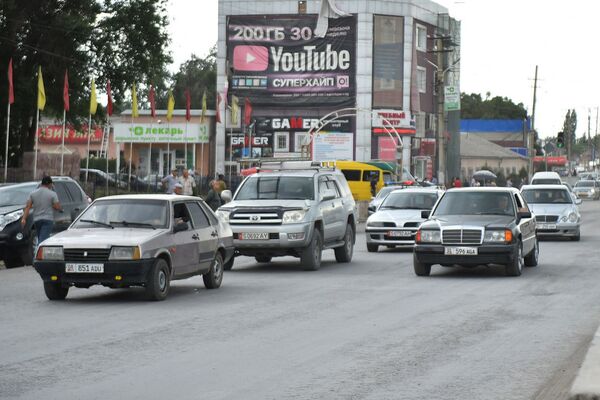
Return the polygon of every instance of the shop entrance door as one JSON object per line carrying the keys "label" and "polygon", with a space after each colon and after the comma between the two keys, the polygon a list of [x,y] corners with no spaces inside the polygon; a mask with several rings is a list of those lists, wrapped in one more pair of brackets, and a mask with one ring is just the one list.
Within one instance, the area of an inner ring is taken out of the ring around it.
{"label": "shop entrance door", "polygon": [[170,174],[172,170],[175,166],[175,153],[174,149],[169,152],[161,149],[159,163],[159,168],[160,172],[159,172],[162,176],[166,176]]}

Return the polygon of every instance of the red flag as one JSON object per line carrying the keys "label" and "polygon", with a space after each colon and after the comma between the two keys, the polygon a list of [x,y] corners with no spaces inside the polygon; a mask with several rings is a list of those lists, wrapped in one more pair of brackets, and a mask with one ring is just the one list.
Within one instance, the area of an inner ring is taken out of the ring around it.
{"label": "red flag", "polygon": [[68,89],[69,91],[68,81],[68,77],[67,70],[65,70],[64,82],[63,93],[64,109],[65,111],[69,111],[69,96]]}
{"label": "red flag", "polygon": [[155,91],[152,85],[150,86],[149,99],[151,110],[151,115],[154,119],[156,117],[155,104]]}
{"label": "red flag", "polygon": [[13,77],[13,68],[12,57],[9,62],[8,69],[8,100],[9,104],[13,104],[14,102],[14,98]]}
{"label": "red flag", "polygon": [[191,118],[191,100],[190,93],[189,89],[186,89],[185,93],[186,101],[186,119],[188,122]]}
{"label": "red flag", "polygon": [[110,80],[108,80],[107,83],[107,95],[108,99],[107,104],[107,112],[109,116],[112,116],[113,112],[113,103],[111,91]]}
{"label": "red flag", "polygon": [[220,93],[217,92],[217,101],[216,114],[216,118],[215,116],[216,123],[221,123],[220,108],[220,104],[222,100]]}
{"label": "red flag", "polygon": [[248,98],[245,98],[244,115],[244,123],[245,125],[249,125],[250,123],[252,112],[252,107],[250,102]]}

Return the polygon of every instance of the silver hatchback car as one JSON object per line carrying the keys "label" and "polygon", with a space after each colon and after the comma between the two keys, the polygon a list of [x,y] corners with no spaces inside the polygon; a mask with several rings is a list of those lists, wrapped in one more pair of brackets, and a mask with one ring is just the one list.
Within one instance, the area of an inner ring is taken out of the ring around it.
{"label": "silver hatchback car", "polygon": [[88,288],[97,284],[112,288],[143,286],[150,300],[162,300],[167,297],[171,280],[183,279],[202,274],[206,289],[220,288],[225,263],[232,257],[234,249],[231,228],[217,217],[203,201],[197,197],[172,195],[125,195],[104,197],[93,202],[71,225],[67,230],[48,239],[37,250],[34,266],[44,282],[45,293],[50,300],[61,300],[65,298],[70,287]]}

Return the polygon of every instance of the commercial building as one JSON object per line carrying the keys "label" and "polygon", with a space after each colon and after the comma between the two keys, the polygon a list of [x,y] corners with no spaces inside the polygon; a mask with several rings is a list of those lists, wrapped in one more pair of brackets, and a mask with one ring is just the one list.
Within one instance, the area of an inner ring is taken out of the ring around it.
{"label": "commercial building", "polygon": [[[60,154],[63,150],[63,131],[62,122],[49,119],[43,119],[40,123],[38,130],[38,150],[40,153],[53,154]],[[78,154],[81,160],[86,157],[88,148],[88,125],[78,127],[69,124],[65,126],[64,135],[64,154]],[[107,127],[94,124],[92,124],[91,135],[89,139],[89,146],[91,157],[104,157],[108,149],[109,158],[115,158],[117,149],[113,146],[107,146],[108,138],[106,134]]]}
{"label": "commercial building", "polygon": [[[219,33],[217,63],[217,90],[226,96],[230,108],[234,96],[239,98],[240,111],[233,122],[224,102],[220,103],[221,113],[226,114],[225,123],[216,126],[216,169],[237,171],[240,159],[258,157],[299,157],[310,153],[315,160],[348,159],[362,161],[374,159],[391,160],[402,159],[402,165],[409,168],[414,156],[428,157],[431,171],[431,140],[440,145],[450,140],[446,130],[437,137],[437,117],[442,109],[439,102],[444,91],[459,93],[459,64],[460,24],[449,16],[446,8],[427,0],[351,0],[337,1],[342,17],[330,9],[329,15],[339,17],[326,19],[328,26],[324,37],[318,37],[316,30],[322,1],[272,0],[219,0]],[[308,133],[311,128],[320,128],[319,134],[309,138]],[[421,149],[421,139],[426,139],[428,151]]]}
{"label": "commercial building", "polygon": [[475,171],[485,168],[497,172],[501,172],[506,176],[513,174],[518,174],[522,168],[528,169],[528,158],[500,145],[491,142],[481,137],[480,135],[467,133],[469,134],[461,134],[461,179],[469,181]]}

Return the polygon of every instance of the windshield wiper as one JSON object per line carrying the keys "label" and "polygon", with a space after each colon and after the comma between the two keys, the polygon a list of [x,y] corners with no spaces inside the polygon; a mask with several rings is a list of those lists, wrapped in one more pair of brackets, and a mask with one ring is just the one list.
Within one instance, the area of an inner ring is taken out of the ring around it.
{"label": "windshield wiper", "polygon": [[506,216],[510,216],[512,215],[502,212],[481,212],[473,214],[476,215],[499,215]]}
{"label": "windshield wiper", "polygon": [[109,224],[99,221],[87,219],[82,219],[78,222],[90,223],[106,227],[112,229],[114,229],[114,226],[110,224]]}
{"label": "windshield wiper", "polygon": [[126,227],[130,226],[147,227],[151,228],[155,230],[156,228],[155,226],[149,223],[136,222],[132,222],[123,220],[124,221],[111,221],[111,224],[120,224]]}

